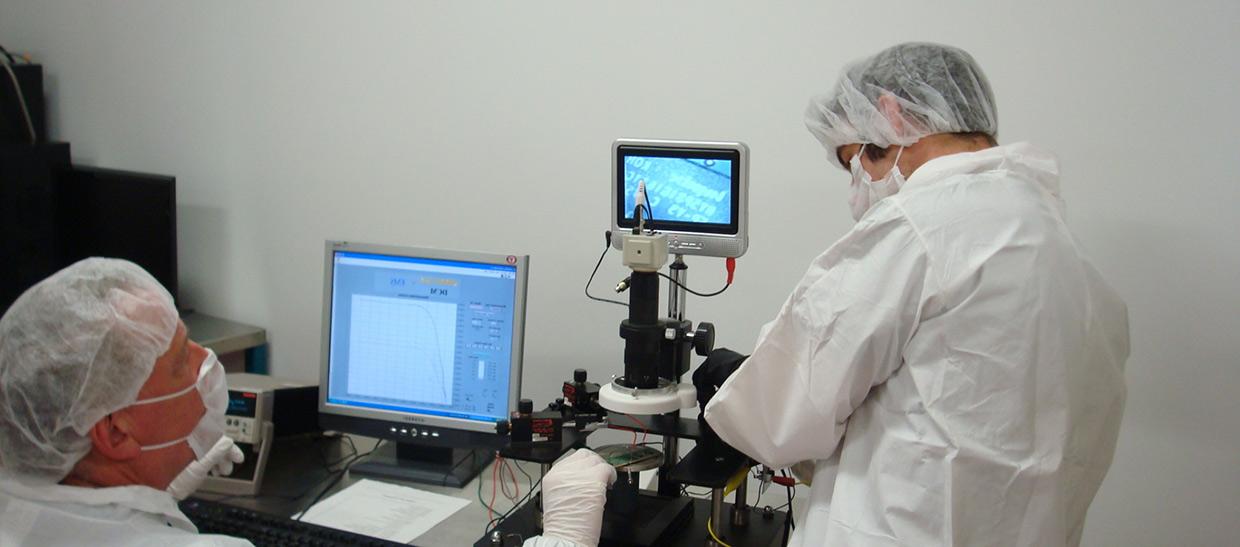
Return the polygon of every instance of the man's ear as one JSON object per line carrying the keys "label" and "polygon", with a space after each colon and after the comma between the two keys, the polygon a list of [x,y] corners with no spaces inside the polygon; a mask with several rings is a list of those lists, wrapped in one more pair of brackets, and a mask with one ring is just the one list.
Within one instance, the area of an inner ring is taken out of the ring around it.
{"label": "man's ear", "polygon": [[101,455],[111,460],[120,461],[127,461],[138,457],[141,451],[141,445],[130,435],[131,427],[131,422],[125,418],[110,414],[101,419],[91,428],[90,433],[93,449]]}
{"label": "man's ear", "polygon": [[878,109],[891,125],[897,136],[904,136],[906,132],[906,123],[902,113],[902,109],[897,98],[889,93],[882,93],[878,99]]}

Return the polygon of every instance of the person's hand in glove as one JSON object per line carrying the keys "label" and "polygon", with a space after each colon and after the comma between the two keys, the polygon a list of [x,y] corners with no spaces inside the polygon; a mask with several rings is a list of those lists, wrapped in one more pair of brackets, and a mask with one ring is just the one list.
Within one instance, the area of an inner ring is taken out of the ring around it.
{"label": "person's hand in glove", "polygon": [[700,410],[698,420],[702,435],[699,444],[707,446],[716,451],[731,451],[735,450],[719,439],[705,419],[704,412],[707,405],[722,385],[743,363],[749,357],[726,348],[714,349],[693,374],[693,381],[697,394]]}
{"label": "person's hand in glove", "polygon": [[597,546],[600,535],[607,488],[617,479],[615,468],[594,452],[587,449],[578,449],[555,464],[543,479],[542,489],[544,516],[543,536],[570,541],[583,546]]}
{"label": "person's hand in glove", "polygon": [[170,483],[166,490],[178,500],[184,500],[199,488],[209,473],[219,476],[224,476],[231,473],[235,464],[241,464],[244,460],[244,455],[231,438],[224,434],[213,446],[201,460],[194,460]]}
{"label": "person's hand in glove", "polygon": [[701,409],[704,410],[706,405],[722,385],[743,363],[749,357],[726,348],[719,348],[712,351],[703,362],[695,371],[692,377],[697,394],[697,398]]}

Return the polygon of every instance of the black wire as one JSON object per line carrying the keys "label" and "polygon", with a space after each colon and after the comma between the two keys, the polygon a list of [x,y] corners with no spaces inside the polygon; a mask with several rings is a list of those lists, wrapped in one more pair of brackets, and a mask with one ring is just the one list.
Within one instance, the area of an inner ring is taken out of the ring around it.
{"label": "black wire", "polygon": [[505,519],[512,513],[523,505],[530,497],[534,491],[541,483],[543,477],[540,477],[538,481],[534,483],[529,492],[514,504],[508,511],[501,515],[492,519],[488,522],[484,531],[484,537],[488,536],[498,525],[498,523],[503,521]]}
{"label": "black wire", "polygon": [[385,441],[381,440],[369,451],[362,454],[356,455],[341,469],[335,472],[334,478],[329,482],[309,504],[304,507],[294,520],[301,521],[305,514],[327,494],[347,473],[354,463],[379,449]]}
{"label": "black wire", "polygon": [[[795,529],[795,525],[793,521],[793,510],[792,503],[795,496],[795,485],[786,487],[787,491],[787,502],[788,508],[786,516],[783,545],[787,545],[790,538],[790,532]],[[781,470],[781,475],[788,478],[788,474],[786,470]]]}
{"label": "black wire", "polygon": [[585,286],[584,292],[587,297],[592,300],[614,304],[626,307],[628,307],[627,303],[615,300],[606,299],[594,296],[589,293],[589,289],[596,274],[606,254],[611,249],[611,240],[612,234],[608,230],[605,235],[606,243],[605,247],[596,264]]}
{"label": "black wire", "polygon": [[349,443],[353,453],[357,455],[358,451],[354,442],[350,436],[342,434],[338,436]]}
{"label": "black wire", "polygon": [[685,290],[690,293],[700,297],[712,297],[721,294],[729,288],[731,284],[729,283],[717,291],[710,293],[700,293],[689,288],[678,282],[668,275],[662,272],[656,272],[662,277],[666,279],[675,285]]}
{"label": "black wire", "polygon": [[358,455],[358,451],[352,439],[346,435],[341,435],[333,437],[324,437],[324,438],[345,440],[349,443],[351,450],[351,454],[330,462],[327,461],[320,447],[320,456],[324,463],[325,468],[330,472],[334,472],[334,467]]}
{"label": "black wire", "polygon": [[521,467],[520,463],[516,460],[512,460],[513,463],[517,468],[527,479],[527,485],[529,486],[529,490],[532,491],[533,489],[533,481],[532,476]]}
{"label": "black wire", "polygon": [[319,493],[297,516],[294,520],[301,521],[305,514],[322,499],[324,495],[342,479],[345,473],[343,469],[342,471],[336,473],[330,482]]}
{"label": "black wire", "polygon": [[334,462],[328,462],[322,450],[322,446],[318,446],[318,454],[325,473],[324,477],[316,481],[312,484],[295,493],[237,494],[209,498],[213,501],[224,502],[236,499],[276,499],[290,501],[302,498],[312,491],[316,489],[325,481],[332,477],[336,471],[332,468],[337,464],[357,455],[356,447],[348,436],[340,435],[332,436],[320,435],[309,439],[313,443],[318,444],[322,441],[345,439],[349,441],[354,453]]}
{"label": "black wire", "polygon": [[10,64],[16,64],[16,60],[13,54],[12,54],[6,49],[2,46],[0,46],[0,51],[4,56],[8,58]]}

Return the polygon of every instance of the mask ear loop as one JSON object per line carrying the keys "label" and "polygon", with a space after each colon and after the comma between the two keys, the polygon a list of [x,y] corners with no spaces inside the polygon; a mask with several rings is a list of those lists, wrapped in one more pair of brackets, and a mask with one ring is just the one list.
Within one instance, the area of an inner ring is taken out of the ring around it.
{"label": "mask ear loop", "polygon": [[865,143],[862,143],[857,152],[849,162],[850,170],[863,169],[863,166],[861,166],[861,160],[862,154],[866,145]]}
{"label": "mask ear loop", "polygon": [[[188,393],[197,387],[197,381],[186,388],[173,393],[133,402],[130,406],[139,406],[157,403],[168,400],[180,397]],[[152,445],[141,445],[140,450],[145,451],[156,450],[169,447],[185,441],[189,438],[189,434],[184,437]]]}
{"label": "mask ear loop", "polygon": [[[130,406],[144,405],[156,403],[176,398],[186,394],[195,389],[205,376],[209,373],[210,369],[204,366],[200,368],[196,381],[185,388],[176,392],[160,396],[134,401]],[[211,366],[219,366],[217,361]]]}
{"label": "mask ear loop", "polygon": [[151,451],[166,448],[186,441],[190,437],[188,436],[161,443],[150,445],[144,445],[140,446],[140,451]]}
{"label": "mask ear loop", "polygon": [[[893,164],[893,169],[897,165],[900,158],[904,149],[906,149],[906,146],[901,145],[898,151],[897,150],[897,155]],[[862,153],[864,149],[867,144],[863,143],[856,154],[854,155],[854,159],[859,160]]]}
{"label": "mask ear loop", "polygon": [[184,395],[195,389],[197,386],[197,382],[195,382],[183,389],[173,393],[146,399],[135,401],[129,406],[135,406],[152,404],[176,398]]}

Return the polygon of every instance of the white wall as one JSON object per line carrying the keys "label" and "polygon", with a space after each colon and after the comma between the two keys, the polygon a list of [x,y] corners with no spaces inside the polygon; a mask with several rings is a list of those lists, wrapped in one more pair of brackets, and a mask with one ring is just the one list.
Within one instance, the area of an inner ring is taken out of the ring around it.
{"label": "white wall", "polygon": [[[1133,350],[1128,366],[1130,397],[1116,461],[1091,511],[1085,538],[1087,545],[1224,545],[1240,537],[1240,343],[1240,229],[1238,52],[1239,4],[1230,0],[1179,3],[1101,2],[609,2],[79,2],[0,0],[0,44],[29,53],[46,65],[53,137],[71,142],[78,163],[177,174],[183,298],[199,310],[268,327],[274,374],[314,379],[318,368],[322,243],[325,238],[531,253],[525,393],[546,401],[573,367],[583,366],[599,377],[621,370],[620,308],[587,302],[580,290],[599,253],[607,220],[608,146],[615,137],[741,139],[752,147],[752,242],[725,297],[690,301],[690,318],[716,321],[722,343],[748,351],[761,324],[772,317],[809,260],[847,229],[846,173],[831,170],[800,120],[805,101],[833,81],[843,62],[907,39],[943,41],[969,49],[987,70],[999,100],[1002,141],[1031,140],[1060,154],[1065,191],[1076,233],[1130,304]],[[692,285],[710,289],[722,281],[720,261],[690,260]],[[614,253],[599,276],[600,292],[622,275]]]}

